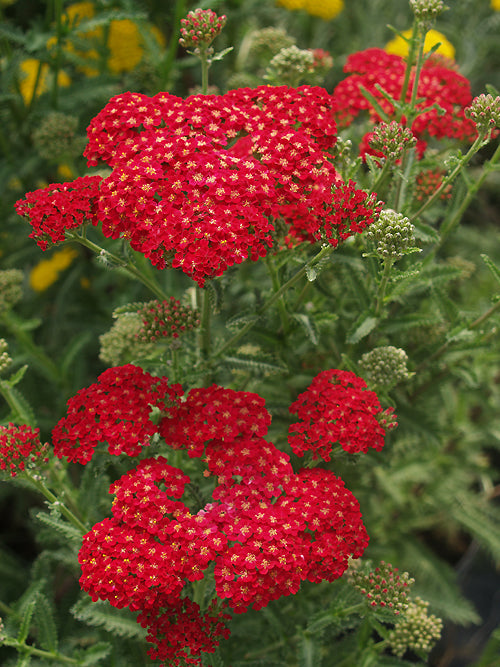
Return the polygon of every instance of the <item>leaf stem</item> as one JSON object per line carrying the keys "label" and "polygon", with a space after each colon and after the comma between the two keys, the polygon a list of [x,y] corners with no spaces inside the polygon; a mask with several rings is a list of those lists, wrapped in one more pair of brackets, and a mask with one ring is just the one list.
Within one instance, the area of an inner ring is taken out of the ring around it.
{"label": "leaf stem", "polygon": [[25,476],[48,501],[50,505],[57,508],[75,528],[77,528],[83,535],[87,533],[89,529],[75,515],[69,508],[50,491],[38,475],[37,476],[33,475],[26,471],[23,472]]}
{"label": "leaf stem", "polygon": [[126,271],[141,282],[156,296],[163,301],[169,298],[162,289],[151,279],[133,264],[104,249],[91,241],[86,236],[73,232],[68,232],[68,239],[76,241],[93,251],[96,255],[103,256],[111,262]]}
{"label": "leaf stem", "polygon": [[[321,249],[316,255],[299,270],[273,294],[273,296],[256,311],[256,315],[259,317],[279,300],[285,292],[289,289],[305,276],[307,271],[333,252],[335,246],[325,245]],[[219,357],[236,344],[255,324],[257,320],[256,319],[249,322],[238,332],[227,341],[217,350],[211,355],[211,359],[213,360]]]}

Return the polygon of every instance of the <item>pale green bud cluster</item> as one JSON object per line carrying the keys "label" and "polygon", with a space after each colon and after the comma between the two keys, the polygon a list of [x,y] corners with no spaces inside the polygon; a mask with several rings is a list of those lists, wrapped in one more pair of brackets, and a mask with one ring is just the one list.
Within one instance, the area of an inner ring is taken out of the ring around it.
{"label": "pale green bud cluster", "polygon": [[147,356],[154,348],[153,344],[139,339],[138,335],[143,325],[142,318],[136,313],[130,312],[126,312],[113,316],[117,318],[110,330],[99,337],[100,345],[100,352],[99,357],[103,362],[112,366],[116,366],[124,364],[141,357]]}
{"label": "pale green bud cluster", "polygon": [[500,128],[500,96],[494,97],[490,94],[482,94],[474,98],[470,106],[464,110],[465,115],[476,123],[480,133],[490,131],[496,128]]}
{"label": "pale green bud cluster", "polygon": [[435,20],[447,7],[442,0],[410,0],[410,6],[417,20],[428,25],[432,24]]}
{"label": "pale green bud cluster", "polygon": [[381,152],[384,158],[390,162],[395,162],[402,157],[404,151],[416,145],[416,140],[410,128],[404,127],[394,120],[389,123],[381,122],[375,126],[372,136],[369,140],[369,146],[373,149]]}
{"label": "pale green bud cluster", "polygon": [[34,131],[32,136],[34,145],[40,156],[45,159],[55,161],[60,161],[77,157],[81,153],[82,147],[82,141],[76,134],[78,123],[78,118],[61,112],[53,111],[48,114],[40,123],[39,127]]}
{"label": "pale green bud cluster", "polygon": [[312,51],[300,49],[294,45],[283,49],[273,57],[266,71],[264,78],[272,83],[286,85],[293,87],[297,86],[307,73],[314,71],[314,56]]}
{"label": "pale green bud cluster", "polygon": [[374,349],[367,353],[363,354],[359,363],[363,375],[370,384],[377,387],[390,388],[402,380],[407,379],[410,375],[407,368],[408,357],[406,353],[403,349],[392,346],[382,346]]}
{"label": "pale green bud cluster", "polygon": [[429,603],[417,597],[414,601],[410,602],[402,618],[389,633],[387,639],[392,651],[396,656],[402,657],[408,649],[417,653],[429,653],[436,641],[440,638],[443,625],[442,620],[434,615],[428,615],[428,611]]}
{"label": "pale green bud cluster", "polygon": [[371,607],[383,607],[392,610],[396,616],[409,608],[408,589],[415,582],[407,572],[399,573],[399,570],[388,563],[381,561],[378,567],[373,571],[366,573],[359,569],[354,569],[350,574],[350,578],[354,586],[360,593],[366,597],[368,602]]}
{"label": "pale green bud cluster", "polygon": [[281,28],[272,27],[269,27],[257,30],[250,35],[251,41],[248,53],[249,57],[263,62],[268,62],[283,49],[285,49],[295,45],[295,38],[287,34],[285,30]]}
{"label": "pale green bud cluster", "polygon": [[376,253],[383,259],[391,259],[396,260],[402,257],[408,249],[412,247],[414,243],[414,227],[408,218],[397,212],[391,209],[386,209],[381,212],[377,221],[373,222],[365,233],[367,238],[376,244]]}
{"label": "pale green bud cluster", "polygon": [[22,271],[17,269],[9,269],[0,271],[0,314],[10,308],[22,299],[23,295],[22,284],[24,279],[24,275]]}
{"label": "pale green bud cluster", "polygon": [[0,337],[0,374],[4,372],[11,365],[12,361],[11,357],[8,353],[8,344],[6,340]]}

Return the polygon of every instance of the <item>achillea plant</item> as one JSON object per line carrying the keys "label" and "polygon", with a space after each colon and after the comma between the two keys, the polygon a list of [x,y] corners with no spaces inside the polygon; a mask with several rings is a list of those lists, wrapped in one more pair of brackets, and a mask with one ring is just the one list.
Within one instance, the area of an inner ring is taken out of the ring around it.
{"label": "achillea plant", "polygon": [[[427,50],[426,38],[444,6],[440,0],[411,0],[407,9],[415,18],[401,55],[372,47],[348,56],[342,78],[330,91],[313,84],[344,54],[339,46],[306,42],[355,19],[357,10],[340,2],[282,2],[238,24],[244,40],[233,64],[230,59],[231,16],[199,8],[182,17],[180,1],[154,15],[170,29],[166,55],[144,62],[157,34],[145,18],[84,3],[57,9],[47,50],[52,88],[30,100],[43,124],[24,132],[51,170],[42,181],[21,168],[17,186],[29,191],[14,206],[34,243],[29,251],[2,254],[0,327],[0,393],[6,404],[0,428],[0,473],[21,495],[20,514],[35,490],[45,499],[26,528],[36,544],[20,566],[3,542],[0,659],[9,667],[17,650],[23,664],[218,666],[242,664],[326,665],[333,653],[343,665],[424,663],[440,634],[443,620],[477,622],[477,614],[459,592],[452,567],[433,546],[445,540],[448,552],[468,539],[500,559],[492,502],[496,481],[488,460],[497,428],[498,379],[493,371],[500,299],[488,299],[500,281],[494,242],[481,262],[472,255],[485,249],[482,236],[458,225],[478,192],[498,166],[498,97],[491,91],[474,98],[457,62]],[[76,124],[56,80],[68,63],[74,76],[87,76],[89,101]],[[69,154],[87,113],[86,172],[72,154],[66,183],[55,183],[57,163]],[[151,81],[169,82],[164,91],[147,94],[114,88],[121,72],[130,71],[130,82],[151,65]],[[113,25],[142,38],[126,44],[138,57],[128,67],[114,66]],[[73,245],[83,246],[78,260],[92,276],[83,295],[73,289],[80,265],[75,261],[67,281],[54,281],[61,269],[76,258]],[[11,267],[29,257],[22,269],[37,264],[36,246],[57,261],[31,274],[32,292],[22,293],[27,271]],[[289,18],[289,29],[257,30],[261,15],[288,17],[283,8],[306,10]],[[242,74],[258,84],[227,89],[223,79]],[[45,347],[55,333],[68,339],[60,350]],[[268,64],[274,85],[260,85]],[[221,94],[208,85],[212,70]],[[51,281],[53,298],[41,294]],[[244,2],[237,17],[249,18]]]}

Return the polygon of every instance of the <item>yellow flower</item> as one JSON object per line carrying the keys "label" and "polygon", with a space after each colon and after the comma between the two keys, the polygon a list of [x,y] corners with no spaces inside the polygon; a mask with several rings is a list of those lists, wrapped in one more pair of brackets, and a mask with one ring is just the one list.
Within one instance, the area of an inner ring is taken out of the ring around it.
{"label": "yellow flower", "polygon": [[[132,70],[141,62],[144,52],[144,41],[137,25],[131,19],[117,19],[110,22],[107,40],[107,47],[109,51],[109,57],[107,63],[109,70],[115,74]],[[81,19],[92,18],[95,14],[94,4],[90,2],[80,2],[70,5],[65,11],[68,23],[73,27],[77,27]],[[90,49],[84,52],[75,50],[72,44],[68,43],[66,47],[69,52],[73,52],[92,63],[97,64],[99,56],[95,49]],[[79,37],[89,40],[103,40],[105,32],[99,27],[91,31],[77,31]],[[155,39],[159,47],[165,47],[165,41],[161,32],[154,26],[150,25],[148,28],[151,34]],[[80,68],[87,76],[93,76],[98,74],[97,67],[90,65]]]}
{"label": "yellow flower", "polygon": [[[50,73],[48,64],[40,64],[39,60],[31,58],[23,60],[20,64],[20,69],[21,79],[19,84],[21,94],[26,105],[30,103],[34,96],[38,96],[48,90],[49,86],[49,79]],[[57,81],[59,86],[70,86],[71,80],[64,71],[59,71]],[[37,83],[37,75],[40,67],[40,75]]]}
{"label": "yellow flower", "polygon": [[500,0],[491,0],[491,5],[492,9],[496,11],[500,11]]}
{"label": "yellow flower", "polygon": [[304,8],[310,15],[319,17],[326,21],[333,19],[343,10],[344,4],[344,0],[306,0]]}
{"label": "yellow flower", "polygon": [[50,259],[41,261],[31,270],[29,278],[30,285],[33,290],[39,292],[45,291],[49,287],[58,279],[60,272],[69,267],[73,260],[78,254],[74,249],[67,247],[59,251],[54,253]]}
{"label": "yellow flower", "polygon": [[325,20],[330,20],[337,16],[341,12],[344,7],[344,0],[278,0],[278,4],[289,10],[296,10],[303,9],[311,15],[319,17]]}
{"label": "yellow flower", "polygon": [[[143,40],[137,25],[129,19],[114,20],[110,23],[110,27],[108,39],[108,46],[110,53],[108,61],[108,66],[111,72],[118,73],[134,69],[139,63],[143,56]],[[149,29],[159,45],[163,47],[165,43],[162,33],[154,26],[150,26]]]}
{"label": "yellow flower", "polygon": [[303,9],[305,6],[306,0],[277,0],[278,4],[289,10],[296,10]]}
{"label": "yellow flower", "polygon": [[69,165],[65,163],[62,163],[58,165],[57,169],[57,173],[60,178],[65,179],[69,181],[75,178],[75,175],[72,169]]}
{"label": "yellow flower", "polygon": [[[440,45],[435,52],[453,60],[455,55],[455,49],[451,43],[446,38],[443,34],[435,30],[429,30],[425,37],[424,46],[424,52],[430,51],[435,44],[440,43]],[[386,44],[385,51],[388,53],[398,55],[404,58],[408,55],[408,43],[399,35]],[[406,39],[411,39],[412,33],[411,29],[401,33]]]}

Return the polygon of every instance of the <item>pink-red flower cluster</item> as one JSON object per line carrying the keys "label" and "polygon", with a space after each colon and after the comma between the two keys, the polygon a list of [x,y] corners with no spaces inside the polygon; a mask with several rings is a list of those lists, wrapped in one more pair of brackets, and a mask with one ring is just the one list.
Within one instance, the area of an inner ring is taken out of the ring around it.
{"label": "pink-red flower cluster", "polygon": [[386,430],[397,426],[392,408],[383,411],[375,392],[369,390],[364,380],[351,372],[338,370],[329,370],[318,373],[310,386],[290,407],[290,412],[298,415],[301,421],[290,425],[288,441],[294,453],[301,456],[307,451],[312,451],[314,460],[320,457],[329,462],[332,447],[338,443],[347,453],[367,452],[370,447],[379,452],[383,447]]}
{"label": "pink-red flower cluster", "polygon": [[[105,237],[127,239],[133,249],[143,253],[159,270],[169,266],[179,268],[202,286],[206,279],[221,275],[226,269],[249,258],[255,260],[265,255],[275,242],[282,242],[277,229],[289,228],[289,236],[294,240],[319,241],[326,237],[333,245],[368,226],[379,211],[376,200],[357,188],[353,182],[345,184],[335,170],[331,150],[336,141],[336,125],[333,117],[331,96],[322,88],[307,86],[297,88],[261,86],[255,89],[236,89],[221,95],[193,95],[184,100],[168,93],[160,93],[152,97],[135,93],[125,93],[114,97],[90,123],[85,154],[91,166],[104,161],[113,171],[98,184],[99,176],[91,177],[92,207],[83,218],[100,221]],[[66,204],[68,211],[54,207],[52,193],[64,186],[51,186],[17,203],[17,211],[31,219],[37,235],[43,222],[43,231],[55,242],[64,239],[64,231],[84,221],[74,214],[75,203]],[[84,182],[77,179],[74,186],[66,184],[64,189],[78,190]],[[76,203],[83,196],[75,193]]]}
{"label": "pink-red flower cluster", "polygon": [[[438,139],[449,137],[472,142],[477,135],[475,125],[463,112],[472,100],[469,81],[453,68],[448,66],[439,59],[430,57],[423,65],[418,84],[417,98],[421,100],[415,105],[420,112],[411,125],[412,133],[422,142],[430,136]],[[362,86],[373,96],[389,118],[393,118],[395,113],[394,105],[377,89],[378,85],[398,102],[402,94],[407,62],[400,56],[387,53],[379,48],[371,48],[353,54],[348,57],[344,70],[349,75],[337,85],[332,95],[335,115],[338,122],[343,126],[347,126],[363,111],[367,111],[372,122],[376,123],[382,120],[377,110],[362,93]],[[410,101],[414,82],[415,72],[411,72],[410,79],[405,101]],[[436,103],[441,109],[434,108],[423,110]]]}
{"label": "pink-red flower cluster", "polygon": [[[151,656],[172,660],[174,664],[199,664],[199,652],[210,652],[228,632],[226,606],[241,614],[251,607],[259,609],[278,598],[297,592],[302,582],[334,581],[344,573],[350,557],[359,558],[369,542],[357,501],[332,472],[320,469],[304,469],[295,474],[287,456],[264,438],[271,419],[262,398],[255,394],[214,387],[192,389],[183,397],[172,390],[165,413],[156,430],[173,449],[185,449],[191,457],[200,457],[206,465],[204,476],[215,479],[213,494],[195,507],[183,499],[190,480],[181,470],[170,465],[164,456],[147,459],[111,485],[110,492],[114,494],[113,516],[95,525],[85,537],[79,558],[82,569],[81,586],[95,599],[105,599],[118,608],[126,606],[139,613],[138,620],[148,631],[148,639],[154,646]],[[213,567],[217,598],[205,615],[186,595],[188,585],[202,579],[209,565]],[[136,414],[145,415],[153,402],[145,389],[142,396],[135,394]],[[91,441],[101,437],[99,420],[90,422],[87,434]],[[158,390],[158,378],[148,377],[159,403],[167,385]],[[114,403],[107,412],[123,418],[122,408]],[[127,376],[132,374],[131,367],[125,367]]]}
{"label": "pink-red flower cluster", "polygon": [[33,229],[29,237],[36,240],[37,244],[42,250],[46,250],[50,245],[64,241],[66,230],[74,229],[86,223],[97,225],[97,200],[99,193],[99,183],[102,179],[98,176],[83,176],[72,182],[59,184],[53,184],[41,189],[26,194],[24,200],[19,200],[15,207],[18,214],[28,218]]}
{"label": "pink-red flower cluster", "polygon": [[[446,171],[438,169],[429,169],[419,173],[416,178],[415,185],[415,192],[414,196],[417,201],[423,201],[431,197],[434,193],[441,185],[443,180],[446,175]],[[451,198],[452,185],[448,184],[443,190],[440,195],[440,199],[445,200]]]}
{"label": "pink-red flower cluster", "polygon": [[220,33],[225,24],[227,19],[225,15],[219,16],[210,9],[203,9],[199,8],[189,12],[186,18],[181,19],[181,36],[179,43],[186,48],[195,48],[201,45],[208,46]]}
{"label": "pink-red flower cluster", "polygon": [[60,458],[65,457],[72,461],[84,464],[90,462],[97,444],[107,442],[109,454],[117,455],[124,453],[130,456],[137,456],[144,446],[148,445],[151,437],[157,430],[149,416],[154,406],[168,413],[169,405],[182,391],[180,385],[169,386],[167,379],[154,377],[140,368],[130,364],[125,366],[110,368],[100,375],[96,383],[87,388],[83,388],[67,402],[67,415],[57,423],[52,433],[55,454]]}
{"label": "pink-red flower cluster", "polygon": [[25,470],[35,464],[43,463],[48,461],[47,454],[48,446],[41,443],[38,428],[33,429],[29,426],[25,425],[15,425],[9,422],[8,426],[0,426],[0,471],[8,471],[12,477]]}
{"label": "pink-red flower cluster", "polygon": [[160,339],[177,338],[185,332],[191,330],[199,325],[199,320],[197,310],[182,305],[181,302],[173,297],[171,297],[167,300],[161,301],[155,300],[140,304],[135,312],[142,318],[142,326],[137,334],[137,338],[144,342],[153,342]]}

